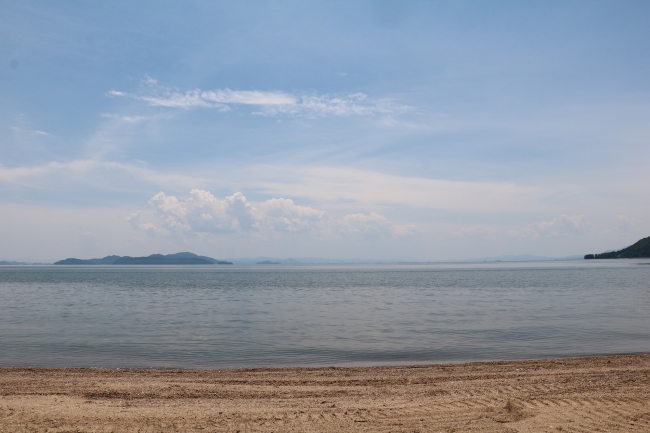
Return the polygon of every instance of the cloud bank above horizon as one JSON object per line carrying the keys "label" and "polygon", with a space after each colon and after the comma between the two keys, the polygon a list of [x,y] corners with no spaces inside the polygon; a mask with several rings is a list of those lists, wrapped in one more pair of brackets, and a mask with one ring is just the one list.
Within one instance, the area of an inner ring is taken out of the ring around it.
{"label": "cloud bank above horizon", "polygon": [[190,190],[189,197],[182,199],[159,192],[148,201],[155,209],[158,225],[151,222],[142,222],[140,212],[135,213],[126,218],[134,228],[161,235],[179,234],[185,236],[191,236],[198,233],[219,234],[250,232],[262,235],[266,232],[299,233],[307,233],[319,237],[325,236],[358,235],[374,237],[381,236],[401,236],[410,235],[415,232],[415,225],[396,225],[375,211],[368,214],[358,213],[345,215],[339,218],[329,216],[327,212],[310,207],[296,205],[291,199],[279,198],[272,198],[262,202],[248,201],[241,191],[220,200],[208,191],[198,189]]}

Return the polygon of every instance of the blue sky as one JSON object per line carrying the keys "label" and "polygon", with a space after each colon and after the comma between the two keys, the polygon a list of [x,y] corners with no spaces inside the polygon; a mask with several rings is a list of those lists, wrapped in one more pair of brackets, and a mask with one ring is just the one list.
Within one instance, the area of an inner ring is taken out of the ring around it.
{"label": "blue sky", "polygon": [[558,257],[623,247],[650,233],[650,29],[650,4],[644,1],[472,2],[362,2],[10,2],[0,4],[0,210],[2,214],[0,259],[53,260],[70,256],[136,255],[187,250],[218,257],[270,255],[432,260],[525,253]]}

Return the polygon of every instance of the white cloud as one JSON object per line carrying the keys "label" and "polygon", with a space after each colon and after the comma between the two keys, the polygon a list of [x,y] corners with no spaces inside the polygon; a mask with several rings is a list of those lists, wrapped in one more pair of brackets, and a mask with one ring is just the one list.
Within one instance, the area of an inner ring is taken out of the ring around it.
{"label": "white cloud", "polygon": [[616,219],[617,221],[617,231],[620,233],[627,233],[631,231],[636,230],[640,227],[639,221],[628,217],[624,215],[617,215]]}
{"label": "white cloud", "polygon": [[30,130],[17,127],[13,126],[15,127],[8,127],[13,131],[18,133],[22,133],[33,134],[43,136],[53,136],[53,134],[40,130]]}
{"label": "white cloud", "polygon": [[295,96],[281,92],[247,91],[234,91],[230,89],[222,89],[224,90],[209,91],[201,92],[201,98],[210,101],[222,104],[234,104],[257,105],[265,106],[266,105],[295,105],[298,101]]}
{"label": "white cloud", "polygon": [[564,214],[550,221],[544,221],[532,224],[523,229],[511,232],[512,235],[532,238],[547,237],[545,238],[563,237],[575,235],[582,233],[589,224],[584,215],[568,215]]}
{"label": "white cloud", "polygon": [[409,235],[414,233],[417,228],[413,225],[397,225],[392,223],[385,217],[372,211],[369,215],[360,213],[347,215],[337,220],[338,225],[344,230],[350,233],[369,235],[379,235],[383,234],[387,235],[391,234],[396,235]]}
{"label": "white cloud", "polygon": [[141,217],[141,212],[137,212],[133,213],[125,218],[125,221],[129,222],[131,224],[133,228],[138,228],[140,219]]}
{"label": "white cloud", "polygon": [[268,116],[307,117],[340,116],[355,115],[359,116],[397,114],[408,110],[410,108],[388,99],[370,99],[364,93],[342,94],[337,95],[300,93],[293,94],[280,91],[240,90],[225,89],[209,90],[194,89],[183,92],[173,91],[168,88],[160,86],[155,79],[148,77],[145,81],[145,90],[139,93],[129,93],[113,90],[105,94],[110,97],[128,97],[145,102],[151,106],[186,109],[195,108],[214,108],[224,111],[231,110],[233,106],[243,105],[257,107],[253,114]]}
{"label": "white cloud", "polygon": [[127,123],[139,123],[151,119],[151,116],[142,116],[134,115],[136,116],[121,115],[110,113],[102,113],[100,117],[121,121]]}
{"label": "white cloud", "polygon": [[296,102],[292,104],[281,104],[270,106],[263,106],[257,114],[268,116],[272,116],[283,115],[293,117],[322,117],[330,115],[339,116],[354,115],[363,116],[381,114],[397,114],[408,109],[389,100],[371,100],[363,93],[352,94],[335,96],[325,95],[302,95],[296,98]]}
{"label": "white cloud", "polygon": [[[241,191],[221,199],[206,191],[194,188],[185,200],[161,192],[152,197],[149,203],[154,206],[161,230],[184,234],[201,233],[277,232],[286,233],[310,233],[318,235],[333,234],[351,234],[367,236],[407,235],[413,233],[415,227],[411,225],[400,225],[392,223],[385,217],[374,212],[367,214],[350,214],[338,219],[330,216],[324,211],[310,207],[297,205],[291,199],[274,198],[261,202],[248,201]],[[141,223],[139,213],[128,217],[134,228],[141,229],[153,227],[153,223]]]}
{"label": "white cloud", "polygon": [[206,108],[213,107],[220,107],[222,104],[214,104],[202,98],[200,90],[194,90],[183,93],[168,93],[161,96],[139,96],[135,98],[146,102],[151,106],[156,106],[188,109],[194,107],[202,107]]}
{"label": "white cloud", "polygon": [[141,223],[141,212],[136,212],[125,218],[125,221],[129,222],[133,229],[142,230],[150,235],[161,234],[165,235],[170,233],[167,229],[160,228],[149,222]]}

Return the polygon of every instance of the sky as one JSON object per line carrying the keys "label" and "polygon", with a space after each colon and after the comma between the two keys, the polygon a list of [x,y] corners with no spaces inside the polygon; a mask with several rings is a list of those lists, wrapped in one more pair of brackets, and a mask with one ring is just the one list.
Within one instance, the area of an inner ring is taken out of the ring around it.
{"label": "sky", "polygon": [[1,1],[0,7],[0,260],[53,261],[68,257],[90,258],[114,254],[132,256],[189,251],[214,257],[310,257],[424,261],[525,254],[561,257],[623,248],[650,234],[650,3],[646,1],[339,1],[317,2],[287,1],[111,1]]}

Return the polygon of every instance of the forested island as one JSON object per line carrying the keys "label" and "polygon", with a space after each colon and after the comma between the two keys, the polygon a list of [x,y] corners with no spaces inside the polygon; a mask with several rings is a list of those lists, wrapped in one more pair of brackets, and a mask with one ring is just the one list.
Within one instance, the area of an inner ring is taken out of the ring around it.
{"label": "forested island", "polygon": [[647,237],[626,248],[619,251],[615,251],[598,254],[588,254],[584,256],[584,259],[606,259],[629,258],[650,258],[650,237]]}
{"label": "forested island", "polygon": [[144,257],[119,256],[115,255],[107,256],[103,258],[87,259],[68,258],[54,263],[56,265],[211,265],[215,264],[220,265],[232,265],[232,262],[218,260],[207,256],[199,256],[195,254],[187,252],[182,252],[178,253],[165,255],[155,254]]}

